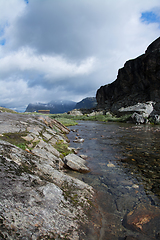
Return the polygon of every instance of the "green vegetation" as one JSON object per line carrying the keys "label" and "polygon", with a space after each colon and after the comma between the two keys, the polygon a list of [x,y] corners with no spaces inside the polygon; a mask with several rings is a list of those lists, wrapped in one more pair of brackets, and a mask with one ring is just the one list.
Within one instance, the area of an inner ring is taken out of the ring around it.
{"label": "green vegetation", "polygon": [[67,126],[72,126],[77,125],[77,123],[74,119],[70,119],[65,117],[56,117],[55,119],[62,123],[64,126],[69,127]]}
{"label": "green vegetation", "polygon": [[68,149],[68,144],[63,141],[64,140],[61,140],[57,141],[58,142],[54,145],[55,149],[56,149],[62,154],[62,158],[63,157],[71,153],[74,153],[72,151]]}
{"label": "green vegetation", "polygon": [[16,144],[16,146],[24,150],[28,147],[24,144],[26,143],[18,143],[20,144]]}
{"label": "green vegetation", "polygon": [[[27,136],[27,132],[14,132],[12,133],[5,133],[1,134],[0,139],[8,142],[22,149],[23,150],[29,149],[30,150],[36,146],[39,142],[39,140],[35,142],[31,142],[27,141],[22,137]],[[31,143],[32,143],[32,147],[27,146]]]}
{"label": "green vegetation", "polygon": [[0,136],[0,140],[1,139],[10,143],[23,149],[24,151],[26,148],[27,141],[21,137],[28,135],[25,133],[27,132],[15,132],[13,133],[2,133],[4,134]]}
{"label": "green vegetation", "polygon": [[94,121],[111,122],[126,122],[129,118],[132,115],[124,115],[120,117],[113,116],[109,114],[108,115],[98,114],[94,116],[88,116],[88,114],[85,114],[81,116],[74,116],[67,114],[54,114],[50,115],[50,117],[55,119],[62,123],[63,125],[68,126],[72,126],[77,124],[77,122],[75,121],[80,120]]}
{"label": "green vegetation", "polygon": [[7,108],[1,107],[0,107],[0,111],[3,112],[16,113],[18,112],[15,111]]}

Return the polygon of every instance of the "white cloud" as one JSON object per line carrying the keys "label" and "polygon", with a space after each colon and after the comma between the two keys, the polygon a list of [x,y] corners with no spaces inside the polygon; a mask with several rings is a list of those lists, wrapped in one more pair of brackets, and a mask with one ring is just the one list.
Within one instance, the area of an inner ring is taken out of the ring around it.
{"label": "white cloud", "polygon": [[[78,99],[83,96],[87,96],[95,95],[97,89],[102,85],[106,84],[115,80],[119,68],[123,66],[126,60],[136,57],[144,52],[149,44],[159,36],[160,30],[160,22],[147,24],[141,20],[141,14],[147,11],[151,11],[158,15],[159,14],[160,4],[159,0],[101,0],[67,0],[62,2],[49,0],[42,1],[38,0],[30,0],[28,4],[21,0],[0,0],[0,9],[2,9],[0,17],[0,41],[6,39],[6,44],[0,47],[0,80],[1,82],[0,89],[3,94],[1,98],[0,104],[7,105],[11,104],[16,106],[21,102],[22,105],[37,101],[49,101],[60,96],[72,100]],[[16,101],[16,92],[19,92],[19,94]]]}
{"label": "white cloud", "polygon": [[10,77],[11,72],[17,75],[18,74],[23,74],[24,72],[24,77],[27,71],[33,72],[38,75],[40,74],[44,76],[44,81],[48,80],[53,82],[61,78],[74,77],[78,75],[83,75],[91,73],[95,68],[95,63],[96,61],[94,57],[88,57],[90,58],[84,60],[78,64],[74,62],[70,62],[60,56],[53,56],[53,57],[46,55],[37,55],[33,49],[28,48],[24,48],[16,52],[12,52],[6,56],[0,59],[0,71],[2,75],[0,76]]}
{"label": "white cloud", "polygon": [[26,5],[24,1],[20,0],[1,0],[0,3],[1,14],[0,15],[0,22],[5,22],[12,23],[17,17],[21,15],[24,10],[24,9]]}

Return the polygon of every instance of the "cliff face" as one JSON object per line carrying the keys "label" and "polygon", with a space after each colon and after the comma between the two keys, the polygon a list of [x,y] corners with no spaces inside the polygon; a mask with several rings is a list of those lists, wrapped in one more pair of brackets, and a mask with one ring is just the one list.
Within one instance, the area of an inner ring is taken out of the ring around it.
{"label": "cliff face", "polygon": [[94,97],[88,97],[82,100],[76,104],[75,109],[90,109],[96,107],[97,103],[96,98]]}
{"label": "cliff face", "polygon": [[145,53],[137,58],[126,62],[123,68],[119,69],[117,79],[113,83],[102,86],[98,89],[96,96],[97,101],[99,107],[106,108],[106,109],[116,113],[119,108],[133,105],[139,102],[143,103],[144,102],[151,101],[156,102],[154,109],[155,108],[156,113],[160,114],[160,37],[150,44]]}

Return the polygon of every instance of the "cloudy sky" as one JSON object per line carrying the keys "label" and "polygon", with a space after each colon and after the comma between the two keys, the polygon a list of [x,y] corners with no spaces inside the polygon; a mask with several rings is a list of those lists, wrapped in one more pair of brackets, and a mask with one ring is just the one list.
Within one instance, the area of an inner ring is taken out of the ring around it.
{"label": "cloudy sky", "polygon": [[114,81],[117,77],[118,69],[122,67],[127,60],[134,58],[144,53],[148,45],[153,41],[160,36],[160,0],[0,0],[0,7],[1,11],[0,18],[0,106],[24,110],[29,103],[42,102],[50,102],[51,100],[64,99],[79,101],[86,97],[95,96],[97,89],[101,86]]}

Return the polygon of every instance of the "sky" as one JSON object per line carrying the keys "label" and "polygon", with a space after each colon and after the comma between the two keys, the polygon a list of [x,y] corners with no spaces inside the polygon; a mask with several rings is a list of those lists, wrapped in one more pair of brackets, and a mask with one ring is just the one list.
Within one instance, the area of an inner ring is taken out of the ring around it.
{"label": "sky", "polygon": [[87,97],[95,97],[98,89],[103,85],[113,82],[117,77],[118,69],[123,67],[127,60],[135,58],[144,53],[149,44],[160,36],[160,0],[51,0],[0,0],[0,7],[1,11],[0,18],[0,105],[20,111],[24,111],[29,103],[37,103],[35,102],[47,103],[53,100],[70,100],[78,102]]}

